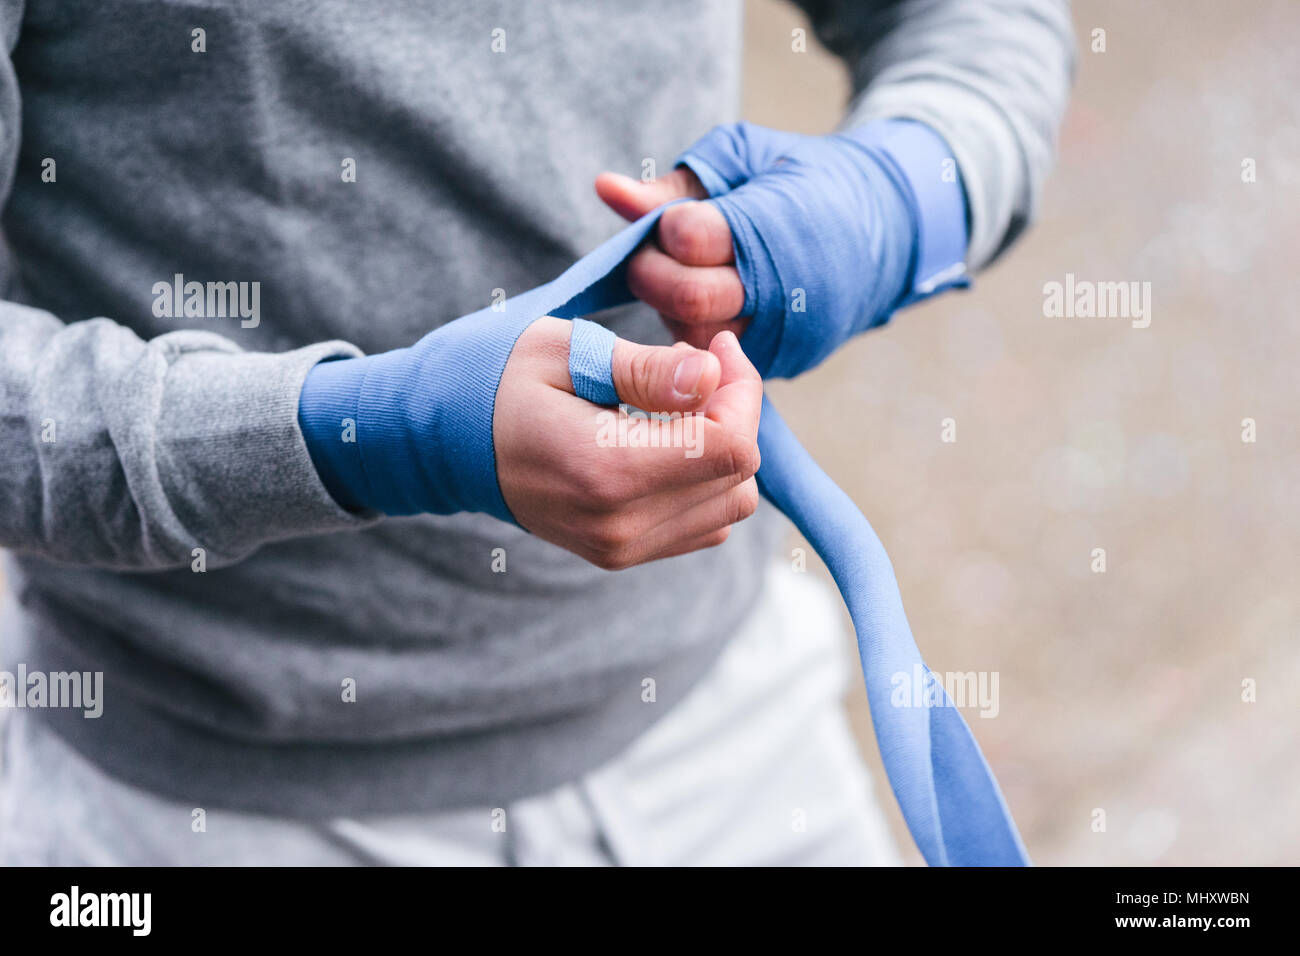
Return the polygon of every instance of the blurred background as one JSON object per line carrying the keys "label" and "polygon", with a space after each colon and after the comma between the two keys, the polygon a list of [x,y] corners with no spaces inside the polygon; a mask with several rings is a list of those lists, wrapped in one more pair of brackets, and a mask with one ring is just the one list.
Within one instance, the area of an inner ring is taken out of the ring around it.
{"label": "blurred background", "polygon": [[[1038,864],[1276,864],[1300,862],[1300,509],[1295,505],[1300,449],[1295,360],[1300,342],[1300,208],[1299,5],[1285,2],[1081,2],[1074,4],[1080,68],[1055,171],[1036,227],[965,294],[954,294],[902,313],[888,327],[861,337],[797,383],[776,383],[770,392],[817,459],[863,507],[892,556],[917,642],[934,671],[999,671],[999,714],[990,720],[965,710]],[[810,134],[829,131],[841,117],[849,85],[839,62],[810,43],[807,53],[791,52],[791,29],[808,26],[795,8],[775,0],[751,0],[748,8],[745,119]],[[1151,282],[1151,327],[1136,330],[1127,319],[1045,318],[1043,286],[1072,272],[1080,279]],[[864,693],[848,701],[878,788],[910,861],[919,863],[880,772]],[[956,442],[940,441],[944,418],[955,420]],[[1106,52],[1091,52],[1095,29],[1105,30]],[[1106,571],[1093,572],[1095,548],[1105,548]],[[1254,159],[1256,182],[1242,182],[1245,159]],[[1255,420],[1256,441],[1242,441],[1247,418]],[[1243,701],[1243,681],[1254,681],[1255,702]],[[1094,831],[1095,810],[1105,811],[1105,832]]]}

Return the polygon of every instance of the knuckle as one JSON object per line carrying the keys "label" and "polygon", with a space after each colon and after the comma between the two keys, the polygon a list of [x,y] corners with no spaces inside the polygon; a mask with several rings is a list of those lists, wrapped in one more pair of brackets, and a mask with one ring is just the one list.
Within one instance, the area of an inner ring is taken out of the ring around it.
{"label": "knuckle", "polygon": [[591,552],[585,556],[588,561],[596,567],[606,571],[613,571],[620,569],[615,566],[611,555],[601,552]]}
{"label": "knuckle", "polygon": [[645,401],[651,396],[655,370],[655,364],[653,360],[654,353],[646,349],[638,349],[633,355],[629,364],[630,387],[634,390],[637,400]]}
{"label": "knuckle", "polygon": [[710,548],[719,546],[727,541],[731,533],[731,526],[727,525],[719,529],[704,539],[702,544],[702,548]]}
{"label": "knuckle", "polygon": [[700,220],[695,205],[685,205],[672,208],[665,213],[663,227],[664,232],[663,240],[668,252],[675,258],[694,260],[701,258],[706,251],[709,237],[707,228]]}
{"label": "knuckle", "polygon": [[573,481],[582,500],[582,505],[589,511],[593,512],[607,520],[609,516],[619,511],[626,503],[627,495],[622,483],[608,471],[598,468],[594,468],[587,472],[573,476]]}
{"label": "knuckle", "polygon": [[752,478],[759,469],[761,456],[756,442],[748,439],[738,438],[730,443],[728,450],[733,473],[742,475],[746,479]]}
{"label": "knuckle", "polygon": [[720,477],[737,474],[739,462],[737,458],[737,442],[724,440],[720,442],[713,443],[708,453],[708,457],[716,470],[716,477]]}
{"label": "knuckle", "polygon": [[613,495],[609,480],[597,469],[593,468],[575,471],[569,475],[569,480],[584,506],[598,511],[603,510],[610,505],[609,498]]}
{"label": "knuckle", "polygon": [[724,519],[725,525],[729,526],[742,520],[743,500],[743,493],[740,487],[727,494],[724,507]]}
{"label": "knuckle", "polygon": [[617,518],[607,518],[595,523],[588,531],[586,536],[587,542],[592,548],[608,557],[615,555],[626,548],[631,542],[632,536],[629,532],[627,523]]}
{"label": "knuckle", "polygon": [[731,523],[745,520],[754,514],[759,504],[759,494],[756,483],[751,479],[739,486],[735,495],[734,508],[735,513]]}
{"label": "knuckle", "polygon": [[623,571],[637,563],[627,552],[617,552],[613,553],[601,553],[594,562],[600,568],[607,571]]}
{"label": "knuckle", "polygon": [[673,305],[680,318],[704,318],[711,315],[714,298],[712,289],[703,281],[693,278],[685,278],[676,285],[673,296]]}
{"label": "knuckle", "polygon": [[651,277],[648,272],[648,257],[644,251],[635,254],[629,261],[626,278],[629,291],[638,299],[646,299],[649,290]]}

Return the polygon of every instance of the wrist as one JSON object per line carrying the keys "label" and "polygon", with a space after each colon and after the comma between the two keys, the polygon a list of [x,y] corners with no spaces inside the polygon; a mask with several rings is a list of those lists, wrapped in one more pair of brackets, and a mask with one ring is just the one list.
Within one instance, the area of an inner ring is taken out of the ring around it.
{"label": "wrist", "polygon": [[364,358],[351,358],[325,361],[317,364],[306,375],[299,398],[298,419],[311,459],[324,486],[340,507],[350,511],[360,511],[370,506],[365,503],[370,497],[357,441],[357,405],[364,376]]}
{"label": "wrist", "polygon": [[500,492],[493,441],[493,421],[498,385],[515,342],[529,321],[480,312],[440,327],[409,348],[314,366],[300,394],[299,421],[321,480],[343,508],[374,510],[388,515],[486,513],[503,520],[514,521]]}
{"label": "wrist", "polygon": [[745,299],[741,314],[751,318],[741,345],[765,377],[790,377],[816,366],[851,336],[886,322],[897,309],[949,287],[968,284],[964,260],[967,240],[965,195],[958,170],[943,139],[922,123],[904,119],[886,119],[825,137],[798,136],[743,123],[715,129],[677,160],[695,172],[728,222]]}
{"label": "wrist", "polygon": [[950,149],[939,134],[924,124],[910,119],[890,119],[873,122],[837,135],[868,151],[903,201],[912,227],[909,269],[892,309],[904,307],[946,289],[970,285],[966,261],[969,233],[967,203],[961,176]]}

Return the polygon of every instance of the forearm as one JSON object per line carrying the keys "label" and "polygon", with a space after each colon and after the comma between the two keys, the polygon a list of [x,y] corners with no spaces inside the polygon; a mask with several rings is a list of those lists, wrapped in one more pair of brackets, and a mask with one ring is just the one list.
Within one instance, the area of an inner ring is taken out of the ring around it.
{"label": "forearm", "polygon": [[178,331],[147,341],[104,317],[66,325],[47,312],[3,301],[0,314],[0,546],[66,563],[134,571],[189,566],[201,547],[208,568],[239,560],[267,541],[364,525],[366,520],[338,509],[316,474],[297,423],[298,395],[307,371],[323,357],[358,354],[346,343],[325,343],[280,354],[243,352],[227,339],[203,331]]}
{"label": "forearm", "polygon": [[1054,160],[1056,133],[1066,105],[1074,67],[1073,33],[1067,0],[1008,0],[974,3],[969,0],[904,0],[891,4],[851,4],[835,0],[799,0],[811,16],[821,39],[850,65],[856,95],[844,124],[846,128],[889,117],[916,119],[934,129],[950,146],[964,185],[970,212],[969,269],[980,269],[1013,242],[1035,216],[1041,188]]}

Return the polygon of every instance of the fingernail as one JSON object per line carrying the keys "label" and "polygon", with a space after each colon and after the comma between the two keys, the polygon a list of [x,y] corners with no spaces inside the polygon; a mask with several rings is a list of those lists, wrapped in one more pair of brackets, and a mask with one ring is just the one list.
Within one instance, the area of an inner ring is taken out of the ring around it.
{"label": "fingernail", "polygon": [[698,352],[694,352],[678,363],[673,376],[673,388],[679,397],[689,399],[699,398],[698,388],[705,368],[705,357]]}

